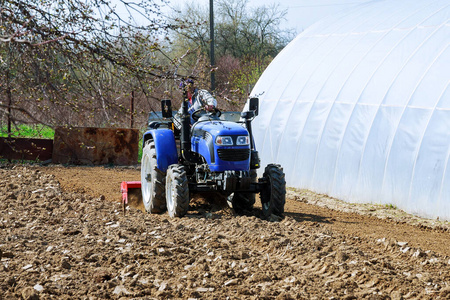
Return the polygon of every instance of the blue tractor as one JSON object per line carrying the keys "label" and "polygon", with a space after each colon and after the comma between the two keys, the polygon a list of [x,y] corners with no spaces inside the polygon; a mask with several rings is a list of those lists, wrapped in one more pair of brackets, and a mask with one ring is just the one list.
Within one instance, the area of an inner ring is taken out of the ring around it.
{"label": "blue tractor", "polygon": [[255,202],[255,195],[259,192],[262,206],[262,217],[267,218],[272,215],[283,216],[286,190],[285,185],[285,175],[280,165],[276,164],[270,164],[266,166],[263,176],[258,179],[256,171],[260,166],[260,161],[254,145],[251,126],[251,121],[258,115],[258,98],[250,98],[248,105],[249,109],[241,114],[240,118],[237,122],[227,121],[217,108],[212,112],[206,112],[202,110],[195,111],[191,116],[195,122],[191,124],[187,101],[183,101],[181,119],[181,129],[175,129],[170,100],[161,100],[163,121],[151,123],[143,137],[143,154],[141,162],[141,182],[142,198],[146,211],[152,213],[162,213],[167,210],[170,217],[182,217],[188,212],[191,195],[197,193],[206,193],[215,192],[227,197],[235,211],[239,213],[252,210]]}

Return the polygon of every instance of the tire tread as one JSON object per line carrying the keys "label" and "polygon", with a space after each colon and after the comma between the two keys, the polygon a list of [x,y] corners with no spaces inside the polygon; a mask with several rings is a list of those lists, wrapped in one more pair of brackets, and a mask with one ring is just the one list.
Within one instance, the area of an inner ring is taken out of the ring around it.
{"label": "tire tread", "polygon": [[153,141],[147,141],[144,147],[144,152],[148,152],[148,155],[151,161],[150,163],[151,167],[152,176],[153,184],[151,188],[150,194],[150,199],[149,203],[146,207],[144,200],[144,205],[147,212],[154,213],[162,213],[166,210],[165,191],[165,178],[166,174],[157,168],[157,157],[156,152],[155,145]]}
{"label": "tire tread", "polygon": [[[184,216],[187,212],[189,208],[189,192],[187,176],[183,165],[174,164],[174,165],[169,166],[166,179],[166,189],[172,188],[174,184],[176,189],[173,189],[173,199],[172,199],[174,203],[172,212],[170,209],[169,205],[167,205],[169,215],[172,217],[180,217]],[[167,199],[170,195],[166,193]],[[168,198],[167,201],[171,201]]]}
{"label": "tire tread", "polygon": [[268,218],[272,214],[282,217],[284,210],[285,203],[286,189],[285,175],[282,168],[280,164],[268,164],[265,169],[263,177],[269,179],[270,183],[270,187],[261,192],[261,202],[265,203],[269,202],[269,207],[266,211],[263,204],[263,213],[264,217]]}

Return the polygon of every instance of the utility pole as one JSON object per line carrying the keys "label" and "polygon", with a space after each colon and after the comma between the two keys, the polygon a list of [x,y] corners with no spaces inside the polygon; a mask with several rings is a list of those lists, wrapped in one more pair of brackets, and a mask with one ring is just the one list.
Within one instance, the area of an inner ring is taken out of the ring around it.
{"label": "utility pole", "polygon": [[215,91],[215,72],[214,67],[215,63],[214,54],[214,46],[215,42],[214,37],[214,15],[213,4],[213,0],[210,0],[210,41],[211,39],[210,46],[210,63],[211,67],[210,71],[211,79],[211,91]]}

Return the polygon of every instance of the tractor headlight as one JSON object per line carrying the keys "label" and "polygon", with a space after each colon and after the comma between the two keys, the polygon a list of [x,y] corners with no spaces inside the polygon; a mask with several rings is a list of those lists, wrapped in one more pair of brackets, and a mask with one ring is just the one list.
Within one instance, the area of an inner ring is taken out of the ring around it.
{"label": "tractor headlight", "polygon": [[216,139],[216,145],[223,146],[232,146],[233,144],[233,139],[229,136],[218,136]]}
{"label": "tractor headlight", "polygon": [[249,145],[249,136],[239,136],[238,135],[236,144],[240,146],[243,145]]}

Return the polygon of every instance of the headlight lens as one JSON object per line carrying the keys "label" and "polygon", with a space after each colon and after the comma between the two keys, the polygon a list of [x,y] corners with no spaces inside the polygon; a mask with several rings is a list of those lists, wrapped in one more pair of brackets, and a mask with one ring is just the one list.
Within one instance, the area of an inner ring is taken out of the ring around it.
{"label": "headlight lens", "polygon": [[237,145],[249,145],[249,136],[238,136],[237,139]]}
{"label": "headlight lens", "polygon": [[229,136],[218,136],[216,139],[216,144],[220,146],[228,146],[233,145],[233,141],[231,137]]}

